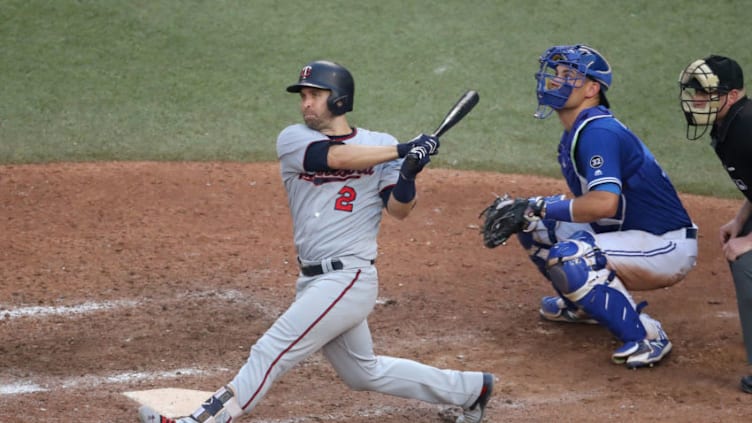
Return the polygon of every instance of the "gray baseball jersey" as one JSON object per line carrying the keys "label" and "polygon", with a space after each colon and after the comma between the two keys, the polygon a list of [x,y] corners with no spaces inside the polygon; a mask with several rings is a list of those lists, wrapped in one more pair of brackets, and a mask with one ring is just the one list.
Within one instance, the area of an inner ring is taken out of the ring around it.
{"label": "gray baseball jersey", "polygon": [[[377,238],[383,207],[380,191],[397,182],[401,160],[390,161],[365,170],[338,170],[323,172],[306,172],[303,166],[305,153],[311,142],[327,140],[327,136],[302,124],[286,127],[278,137],[277,150],[280,161],[281,175],[288,193],[288,201],[293,220],[295,245],[302,261],[319,262],[325,258],[352,256],[367,260],[375,259],[377,252]],[[356,128],[350,138],[345,140],[345,144],[378,145],[395,145],[399,142],[392,135]]]}

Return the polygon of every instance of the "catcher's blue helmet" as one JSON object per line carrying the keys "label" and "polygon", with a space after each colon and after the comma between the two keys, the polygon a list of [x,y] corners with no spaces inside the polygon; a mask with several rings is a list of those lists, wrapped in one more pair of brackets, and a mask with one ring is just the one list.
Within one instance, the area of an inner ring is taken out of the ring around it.
{"label": "catcher's blue helmet", "polygon": [[[579,44],[573,45],[554,46],[545,51],[539,58],[540,68],[536,74],[538,106],[535,117],[542,119],[550,115],[551,111],[561,109],[569,97],[573,88],[581,86],[585,77],[592,79],[601,84],[600,99],[600,104],[608,108],[610,106],[605,94],[612,81],[612,72],[610,64],[598,51],[586,45]],[[556,76],[556,68],[561,65],[568,66],[577,72],[577,76],[564,78]],[[550,83],[553,78],[558,79],[556,84]]]}
{"label": "catcher's blue helmet", "polygon": [[334,62],[322,60],[318,60],[309,63],[304,66],[300,72],[298,82],[287,87],[287,91],[293,93],[300,92],[303,87],[312,87],[331,91],[327,104],[330,111],[335,115],[340,115],[353,110],[354,96],[354,81],[350,72],[344,67]]}

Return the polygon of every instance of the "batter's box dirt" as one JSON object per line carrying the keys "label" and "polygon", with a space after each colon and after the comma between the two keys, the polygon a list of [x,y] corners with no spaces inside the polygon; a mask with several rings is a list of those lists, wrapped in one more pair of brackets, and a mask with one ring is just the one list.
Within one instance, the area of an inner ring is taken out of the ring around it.
{"label": "batter's box dirt", "polygon": [[[142,301],[140,305],[79,315],[0,318],[0,422],[137,422],[137,403],[122,393],[175,387],[210,392],[227,382],[245,361],[251,344],[292,301],[297,270],[287,203],[276,163],[82,163],[0,167],[0,309],[6,310],[127,300]],[[721,200],[688,195],[681,196],[700,229],[700,262],[686,280],[667,290],[635,293],[636,300],[649,300],[647,311],[661,321],[675,346],[670,356],[656,368],[631,371],[609,362],[616,341],[602,328],[541,322],[537,313],[539,298],[552,292],[514,242],[490,251],[481,246],[478,215],[497,192],[523,196],[564,192],[564,184],[553,179],[430,168],[420,175],[418,207],[406,223],[385,216],[379,242],[380,302],[369,320],[377,352],[414,359],[441,367],[490,370],[499,378],[488,411],[487,422],[593,421],[648,421],[743,422],[752,417],[752,397],[738,391],[738,380],[746,370],[733,285],[717,244],[717,228],[735,214],[740,200]],[[283,377],[245,421],[285,423],[341,421],[356,423],[449,422],[457,409],[370,393],[349,391],[321,356],[315,356]],[[238,294],[237,298],[186,296],[179,301],[162,301],[182,294],[213,292]],[[33,380],[68,381],[86,379],[85,383],[22,384]],[[123,374],[140,374],[146,377],[98,380]],[[178,374],[175,369],[202,369]]]}

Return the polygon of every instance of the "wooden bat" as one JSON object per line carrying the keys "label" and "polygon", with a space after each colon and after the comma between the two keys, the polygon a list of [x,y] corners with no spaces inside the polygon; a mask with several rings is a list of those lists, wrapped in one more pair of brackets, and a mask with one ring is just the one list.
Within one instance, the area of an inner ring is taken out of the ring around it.
{"label": "wooden bat", "polygon": [[432,136],[439,137],[441,136],[466,116],[475,106],[479,100],[479,94],[473,90],[467,90],[448,112],[440,124],[433,133]]}
{"label": "wooden bat", "polygon": [[[467,90],[462,96],[447,113],[439,125],[431,135],[437,138],[441,136],[465,117],[475,106],[479,100],[479,94],[473,90]],[[408,162],[407,166],[417,168],[418,166],[418,158],[409,153],[406,159]]]}

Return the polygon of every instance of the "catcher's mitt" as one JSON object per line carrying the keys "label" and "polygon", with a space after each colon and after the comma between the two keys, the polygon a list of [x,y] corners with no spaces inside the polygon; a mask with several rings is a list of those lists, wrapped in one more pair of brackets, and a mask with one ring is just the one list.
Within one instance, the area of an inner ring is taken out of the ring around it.
{"label": "catcher's mitt", "polygon": [[482,211],[479,217],[484,217],[485,219],[481,232],[482,232],[484,245],[489,248],[494,248],[501,244],[505,244],[509,237],[525,229],[530,222],[530,218],[525,216],[529,213],[530,204],[528,199],[522,198],[511,198],[506,194],[503,196],[497,197],[492,204]]}

